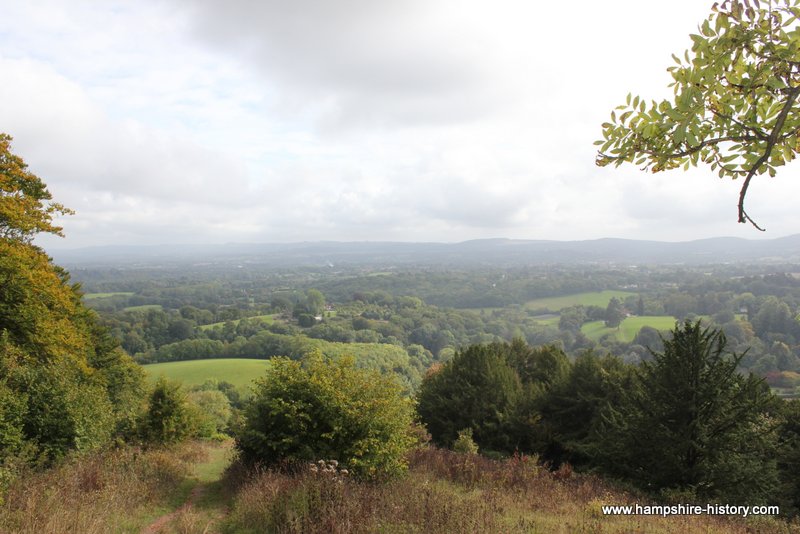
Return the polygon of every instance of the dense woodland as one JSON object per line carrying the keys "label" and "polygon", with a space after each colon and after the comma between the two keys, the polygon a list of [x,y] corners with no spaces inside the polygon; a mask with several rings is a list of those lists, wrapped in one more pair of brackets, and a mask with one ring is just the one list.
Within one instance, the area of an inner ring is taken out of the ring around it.
{"label": "dense woodland", "polygon": [[[800,385],[800,339],[800,280],[790,265],[761,266],[717,265],[694,267],[643,266],[610,268],[565,265],[511,269],[429,270],[423,268],[367,272],[266,272],[255,269],[237,272],[223,280],[201,270],[159,271],[159,280],[144,280],[142,270],[76,270],[90,298],[84,302],[99,312],[104,323],[129,354],[141,363],[203,358],[299,356],[313,346],[341,351],[343,342],[377,368],[398,370],[414,388],[431,363],[447,360],[457,350],[473,344],[522,339],[534,346],[555,344],[573,358],[588,350],[615,355],[630,363],[649,360],[651,350],[661,349],[660,333],[689,318],[724,330],[730,350],[744,354],[739,367],[767,378],[770,384],[788,395]],[[546,298],[606,290],[617,291],[619,296],[596,304],[566,305]],[[627,318],[639,318],[641,326],[626,339],[619,324]],[[586,329],[599,321],[607,328],[597,335]]]}

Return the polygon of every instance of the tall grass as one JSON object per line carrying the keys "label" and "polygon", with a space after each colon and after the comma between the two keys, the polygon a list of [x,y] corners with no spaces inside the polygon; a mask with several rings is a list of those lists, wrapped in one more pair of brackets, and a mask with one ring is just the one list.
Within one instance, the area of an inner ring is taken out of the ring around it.
{"label": "tall grass", "polygon": [[198,461],[203,450],[190,444],[177,449],[160,449],[142,450],[135,448],[112,450],[76,458],[43,472],[23,474],[11,484],[4,497],[5,501],[0,509],[0,533],[27,534],[64,533],[101,534],[112,532],[138,532],[139,528],[162,509],[172,505],[194,462]]}
{"label": "tall grass", "polygon": [[554,474],[541,467],[535,458],[520,456],[501,461],[436,449],[423,449],[410,456],[410,472],[405,478],[382,484],[368,483],[306,471],[292,474],[266,470],[244,476],[241,464],[228,472],[228,481],[245,480],[237,489],[223,531],[230,533],[406,533],[439,533],[610,532],[682,532],[695,533],[800,532],[800,528],[775,520],[764,520],[757,524],[735,519],[702,516],[680,517],[603,516],[601,506],[607,504],[644,503],[635,496],[615,489],[596,476],[575,475],[567,466]]}
{"label": "tall grass", "polygon": [[[206,495],[194,500],[195,506],[182,506],[170,518],[164,532],[276,533],[280,534],[407,533],[592,533],[800,533],[800,525],[767,518],[750,520],[703,516],[685,517],[603,516],[603,504],[648,504],[642,496],[624,492],[595,476],[574,474],[568,466],[553,473],[540,466],[535,457],[517,456],[504,460],[494,460],[475,455],[430,448],[414,451],[409,458],[410,469],[407,476],[387,482],[371,483],[351,479],[338,470],[306,469],[290,473],[276,470],[249,470],[236,461],[227,469],[221,487],[206,485]],[[0,533],[41,534],[73,532],[81,534],[139,532],[155,518],[177,508],[187,499],[187,478],[193,464],[204,461],[207,447],[190,443],[178,449],[162,450],[117,449],[74,459],[46,472],[26,474],[12,483],[0,508]]]}

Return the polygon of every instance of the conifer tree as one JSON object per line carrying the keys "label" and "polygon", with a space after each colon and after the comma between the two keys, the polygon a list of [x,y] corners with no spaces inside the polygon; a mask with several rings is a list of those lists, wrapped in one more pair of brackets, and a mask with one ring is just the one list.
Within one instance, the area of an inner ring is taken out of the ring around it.
{"label": "conifer tree", "polygon": [[736,370],[742,356],[727,352],[725,334],[688,321],[673,330],[671,339],[665,340],[663,353],[653,353],[653,361],[643,363],[628,393],[617,406],[607,405],[603,414],[605,422],[596,433],[595,457],[607,472],[629,479],[646,489],[687,491],[701,498],[717,498],[740,503],[767,502],[776,489],[777,473],[775,458],[777,419],[773,418],[776,400],[763,380],[752,375],[744,376]]}

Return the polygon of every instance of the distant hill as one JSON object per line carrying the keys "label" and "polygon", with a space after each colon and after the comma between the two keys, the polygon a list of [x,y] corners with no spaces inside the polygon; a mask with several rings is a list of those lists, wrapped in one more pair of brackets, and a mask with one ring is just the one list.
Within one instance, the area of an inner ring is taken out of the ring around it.
{"label": "distant hill", "polygon": [[166,266],[180,264],[255,264],[282,267],[300,266],[317,267],[355,266],[362,265],[511,266],[529,264],[702,264],[736,262],[760,263],[800,261],[800,234],[775,239],[753,240],[727,237],[681,242],[664,242],[608,238],[582,241],[561,241],[494,239],[471,240],[459,243],[351,242],[310,242],[279,244],[167,245],[137,246],[110,246],[48,251],[57,263],[68,266]]}

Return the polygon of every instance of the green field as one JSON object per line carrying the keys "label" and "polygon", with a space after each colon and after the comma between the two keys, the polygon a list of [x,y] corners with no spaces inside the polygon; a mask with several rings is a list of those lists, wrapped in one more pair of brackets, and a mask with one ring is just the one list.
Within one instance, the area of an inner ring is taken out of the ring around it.
{"label": "green field", "polygon": [[552,326],[558,326],[560,321],[560,316],[553,314],[546,315],[540,315],[531,317],[532,320],[541,325]]}
{"label": "green field", "polygon": [[532,300],[525,303],[525,308],[534,310],[545,309],[555,312],[559,311],[564,308],[577,305],[606,307],[611,299],[615,297],[621,301],[630,296],[636,296],[636,293],[626,291],[610,290],[595,292],[588,292],[562,296],[537,299]]}
{"label": "green field", "polygon": [[612,334],[617,340],[625,342],[632,342],[639,330],[644,326],[649,326],[660,331],[667,331],[672,329],[675,325],[675,318],[671,316],[642,316],[640,317],[629,317],[623,320],[619,328],[609,328],[605,326],[604,321],[594,321],[586,323],[581,327],[581,332],[591,339],[596,341],[606,334]]}
{"label": "green field", "polygon": [[108,298],[118,296],[131,296],[135,294],[132,292],[107,292],[103,293],[87,293],[82,296],[86,300],[92,300],[97,299]]}
{"label": "green field", "polygon": [[162,375],[171,380],[180,381],[187,385],[199,385],[210,379],[230,382],[244,392],[253,380],[263,375],[265,370],[269,364],[269,360],[247,359],[235,359],[217,359],[197,360],[149,364],[143,366],[151,382],[155,382]]}
{"label": "green field", "polygon": [[[279,314],[270,314],[264,315],[250,317],[247,319],[256,319],[267,324],[271,324],[274,322],[274,318]],[[224,326],[225,322],[218,322],[199,326],[199,330],[208,330],[212,329],[216,327],[220,327]],[[241,320],[242,319],[239,319],[231,321],[234,325],[238,325]]]}
{"label": "green field", "polygon": [[158,304],[148,304],[144,305],[132,306],[123,308],[123,311],[142,311],[157,310],[161,310],[164,308]]}

